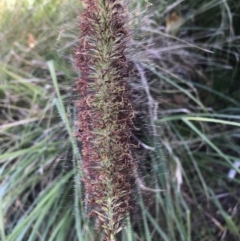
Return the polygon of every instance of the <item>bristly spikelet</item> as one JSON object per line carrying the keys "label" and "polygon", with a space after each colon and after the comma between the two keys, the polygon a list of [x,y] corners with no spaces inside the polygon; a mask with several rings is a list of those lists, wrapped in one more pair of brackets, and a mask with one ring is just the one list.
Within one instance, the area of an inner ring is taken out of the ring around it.
{"label": "bristly spikelet", "polygon": [[86,197],[85,200],[86,204],[92,208],[90,214],[96,218],[99,228],[104,232],[106,241],[115,240],[115,234],[121,230],[123,225],[122,221],[129,209],[130,189],[130,179],[132,167],[132,157],[130,149],[130,142],[132,123],[134,112],[128,96],[128,81],[129,73],[127,65],[126,51],[127,39],[129,35],[125,23],[125,7],[121,0],[84,0],[86,7],[81,17],[79,46],[76,52],[77,69],[79,69],[81,76],[78,81],[78,88],[80,95],[80,99],[78,103],[79,114],[78,115],[79,139],[82,143],[82,147],[84,181]]}

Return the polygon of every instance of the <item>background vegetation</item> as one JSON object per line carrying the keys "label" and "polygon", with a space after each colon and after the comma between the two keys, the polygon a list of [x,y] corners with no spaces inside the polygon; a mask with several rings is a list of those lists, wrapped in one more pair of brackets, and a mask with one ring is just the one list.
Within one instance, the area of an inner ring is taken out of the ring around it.
{"label": "background vegetation", "polygon": [[[235,0],[221,0],[151,1],[131,1],[131,23],[134,29],[134,38],[131,59],[138,73],[132,80],[133,94],[138,110],[138,125],[142,127],[135,135],[141,142],[141,150],[136,154],[139,167],[139,176],[146,186],[154,189],[163,188],[165,192],[151,192],[141,187],[141,180],[133,186],[132,210],[128,217],[124,231],[119,236],[120,241],[160,241],[181,241],[240,240],[240,231],[239,170],[236,166],[240,155],[240,73],[239,69],[240,3]],[[73,137],[76,110],[74,105],[77,95],[73,90],[77,74],[74,70],[74,56],[73,51],[77,43],[80,4],[78,0],[47,0],[37,1],[23,0],[18,2],[10,1],[0,1],[0,37],[1,41],[0,88],[0,241],[34,241],[101,240],[100,236],[94,234],[92,226],[85,218],[80,181],[80,162],[79,145]],[[181,12],[184,22],[177,36],[169,36],[164,31],[168,17],[174,11]],[[230,179],[230,170],[236,174]]]}

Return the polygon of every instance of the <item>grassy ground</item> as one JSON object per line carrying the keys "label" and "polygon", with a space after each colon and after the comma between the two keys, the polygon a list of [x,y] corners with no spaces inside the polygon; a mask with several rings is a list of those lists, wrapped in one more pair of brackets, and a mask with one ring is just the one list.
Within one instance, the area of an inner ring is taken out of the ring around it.
{"label": "grassy ground", "polygon": [[[233,164],[240,159],[240,135],[239,38],[240,4],[236,1],[192,1],[159,1],[133,1],[132,11],[134,31],[136,38],[133,42],[134,46],[131,56],[139,75],[132,79],[133,95],[136,100],[139,111],[137,123],[143,128],[135,135],[141,142],[141,150],[136,154],[139,165],[139,176],[146,186],[154,189],[163,188],[164,192],[150,192],[139,185],[140,181],[135,185],[133,193],[132,210],[127,220],[125,229],[119,236],[120,241],[199,241],[240,240],[239,170]],[[76,109],[74,105],[77,96],[73,89],[77,74],[74,70],[74,61],[73,50],[77,43],[77,13],[81,6],[77,0],[63,2],[58,0],[30,1],[24,0],[20,2],[4,1],[0,3],[0,34],[1,44],[0,83],[0,228],[0,241],[33,241],[101,240],[100,236],[94,235],[92,225],[86,221],[82,201],[82,188],[80,184],[80,156],[77,143],[73,137],[75,114]],[[177,36],[168,36],[163,30],[167,17],[175,9],[183,14],[184,22]],[[231,169],[236,171],[235,178],[229,178],[228,174]]]}

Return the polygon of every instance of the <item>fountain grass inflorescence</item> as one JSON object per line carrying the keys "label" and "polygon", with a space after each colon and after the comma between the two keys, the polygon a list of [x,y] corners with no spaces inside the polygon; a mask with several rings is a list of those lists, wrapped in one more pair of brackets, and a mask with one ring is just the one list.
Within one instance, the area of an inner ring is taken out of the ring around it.
{"label": "fountain grass inflorescence", "polygon": [[127,43],[129,35],[125,22],[126,17],[125,13],[126,7],[121,0],[84,0],[85,8],[81,16],[80,32],[80,43],[76,53],[77,67],[81,75],[78,81],[78,90],[80,93],[80,99],[78,103],[79,116],[78,114],[79,139],[82,143],[83,166],[85,193],[85,202],[90,208],[90,215],[94,217],[100,230],[104,232],[104,240],[109,241],[115,240],[115,235],[123,228],[123,221],[129,209],[130,189],[130,179],[132,172],[132,161],[130,137],[131,137],[132,120],[134,116],[134,112],[128,96],[129,90],[128,86],[129,76],[128,62],[126,57]]}

